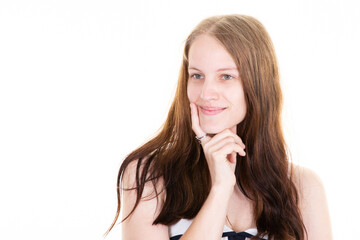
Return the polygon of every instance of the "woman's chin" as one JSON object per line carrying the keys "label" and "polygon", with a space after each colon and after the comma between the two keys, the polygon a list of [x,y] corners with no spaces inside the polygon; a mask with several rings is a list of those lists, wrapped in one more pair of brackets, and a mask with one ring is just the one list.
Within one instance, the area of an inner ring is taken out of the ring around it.
{"label": "woman's chin", "polygon": [[221,132],[225,129],[224,127],[214,126],[201,126],[202,130],[207,134],[211,135],[212,134],[217,134]]}
{"label": "woman's chin", "polygon": [[227,126],[211,125],[200,125],[200,126],[205,133],[209,135],[214,135],[219,133],[225,130],[225,129],[229,129],[233,132],[236,133],[236,125],[234,126]]}

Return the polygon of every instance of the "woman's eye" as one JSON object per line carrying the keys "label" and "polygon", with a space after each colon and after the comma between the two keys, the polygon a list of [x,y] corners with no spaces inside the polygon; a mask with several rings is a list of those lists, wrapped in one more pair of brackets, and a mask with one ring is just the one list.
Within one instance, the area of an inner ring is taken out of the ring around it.
{"label": "woman's eye", "polygon": [[197,79],[202,79],[202,76],[199,74],[194,74],[193,73],[192,78]]}
{"label": "woman's eye", "polygon": [[231,80],[233,77],[230,75],[226,74],[221,77],[225,80]]}

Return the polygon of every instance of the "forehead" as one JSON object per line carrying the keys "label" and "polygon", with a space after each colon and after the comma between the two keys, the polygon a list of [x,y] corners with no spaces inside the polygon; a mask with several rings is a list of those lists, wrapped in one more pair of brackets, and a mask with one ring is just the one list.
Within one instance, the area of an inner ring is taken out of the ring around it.
{"label": "forehead", "polygon": [[190,47],[188,57],[189,64],[189,68],[194,67],[200,69],[209,69],[207,70],[222,68],[236,68],[236,65],[231,55],[219,41],[213,37],[205,34],[203,34],[195,38]]}

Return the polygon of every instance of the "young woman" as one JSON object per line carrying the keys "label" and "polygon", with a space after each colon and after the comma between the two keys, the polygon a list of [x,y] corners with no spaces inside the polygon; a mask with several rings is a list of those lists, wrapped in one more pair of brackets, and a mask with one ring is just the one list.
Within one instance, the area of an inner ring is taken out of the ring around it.
{"label": "young woman", "polygon": [[118,219],[121,205],[123,214],[122,231],[124,240],[148,239],[161,240],[192,239],[282,239],[310,240],[332,239],[330,221],[324,189],[319,179],[313,172],[290,163],[288,157],[281,127],[281,115],[282,97],[279,80],[277,61],[271,40],[261,23],[252,17],[240,15],[214,16],[202,21],[193,31],[186,40],[182,64],[176,94],[165,123],[160,133],[154,138],[130,154],[121,165],[118,178],[118,210],[112,228]]}

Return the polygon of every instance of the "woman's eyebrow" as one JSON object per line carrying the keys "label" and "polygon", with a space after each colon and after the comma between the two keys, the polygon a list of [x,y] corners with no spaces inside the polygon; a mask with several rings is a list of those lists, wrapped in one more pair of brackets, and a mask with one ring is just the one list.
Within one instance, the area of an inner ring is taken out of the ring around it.
{"label": "woman's eyebrow", "polygon": [[224,71],[230,71],[228,70],[233,71],[237,71],[239,70],[235,67],[230,67],[228,68],[221,68],[217,70],[217,72]]}
{"label": "woman's eyebrow", "polygon": [[[224,67],[226,68],[221,68],[217,69],[217,72],[224,71],[230,71],[228,70],[233,71],[237,71],[239,70],[235,67]],[[191,66],[187,68],[189,69],[187,70],[193,70],[202,71],[197,68]]]}
{"label": "woman's eyebrow", "polygon": [[189,69],[193,70],[200,71],[200,70],[194,67],[190,66],[189,68],[188,66],[188,70],[191,70]]}

